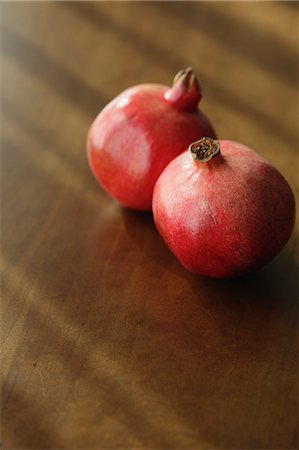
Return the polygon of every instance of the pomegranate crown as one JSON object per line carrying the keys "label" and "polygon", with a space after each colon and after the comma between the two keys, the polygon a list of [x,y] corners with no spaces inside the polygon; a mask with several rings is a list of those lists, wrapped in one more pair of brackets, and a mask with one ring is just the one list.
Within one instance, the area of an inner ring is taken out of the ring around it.
{"label": "pomegranate crown", "polygon": [[187,68],[178,72],[174,78],[173,86],[165,92],[165,99],[171,103],[176,107],[183,110],[196,110],[198,103],[201,98],[201,91],[200,86],[196,77],[193,72],[192,67]]}
{"label": "pomegranate crown", "polygon": [[220,154],[220,142],[211,138],[207,137],[203,137],[203,138],[189,145],[188,149],[189,149],[191,153],[194,160],[198,160],[201,162],[207,162],[209,161],[217,155]]}

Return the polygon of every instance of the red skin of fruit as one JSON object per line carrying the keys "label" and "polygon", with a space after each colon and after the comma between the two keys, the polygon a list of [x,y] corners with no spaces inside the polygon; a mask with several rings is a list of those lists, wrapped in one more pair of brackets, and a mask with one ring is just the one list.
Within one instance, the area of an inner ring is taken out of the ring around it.
{"label": "red skin of fruit", "polygon": [[215,133],[207,118],[198,110],[197,105],[201,97],[199,85],[190,68],[178,74],[172,88],[156,84],[144,84],[127,89],[106,106],[95,119],[89,131],[87,141],[87,150],[90,167],[99,183],[108,193],[125,207],[141,210],[151,210],[152,196],[154,185],[162,171],[171,160],[183,151],[189,143],[204,136],[215,137]]}
{"label": "red skin of fruit", "polygon": [[221,152],[208,162],[194,160],[189,150],[174,159],[165,169],[156,183],[153,199],[153,211],[155,223],[163,239],[185,268],[196,274],[205,276],[222,278],[238,276],[258,268],[270,261],[282,248],[288,240],[293,230],[295,218],[295,201],[293,193],[287,182],[279,172],[259,155],[239,142],[219,141]]}

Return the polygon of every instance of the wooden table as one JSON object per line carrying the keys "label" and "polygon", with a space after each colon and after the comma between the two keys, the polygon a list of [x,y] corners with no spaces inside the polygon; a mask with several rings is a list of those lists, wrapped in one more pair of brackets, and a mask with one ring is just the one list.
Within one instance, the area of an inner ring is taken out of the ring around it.
{"label": "wooden table", "polygon": [[102,191],[90,173],[85,155],[85,140],[88,127],[99,110],[125,87],[142,82],[170,83],[176,71],[191,65],[201,80],[204,97],[201,106],[214,123],[219,136],[241,141],[258,151],[281,171],[296,191],[298,163],[297,38],[298,3],[245,3],[140,3],[120,2],[34,3],[2,3],[2,149],[2,218],[3,298],[1,331],[2,337],[2,446],[6,449],[105,449],[113,448],[191,449],[288,449],[297,447],[298,404],[296,398],[298,323],[298,261],[296,257],[296,232],[282,253],[259,274],[232,281],[211,280],[193,276],[181,267],[158,236],[150,215],[123,210]]}

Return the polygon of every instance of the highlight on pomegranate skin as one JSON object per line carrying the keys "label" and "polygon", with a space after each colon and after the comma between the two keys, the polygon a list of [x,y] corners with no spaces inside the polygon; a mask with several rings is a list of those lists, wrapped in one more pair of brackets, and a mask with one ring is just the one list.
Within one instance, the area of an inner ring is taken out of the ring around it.
{"label": "highlight on pomegranate skin", "polygon": [[174,159],[163,171],[155,186],[153,200],[153,213],[155,223],[162,237],[184,267],[194,273],[205,276],[222,278],[238,276],[259,268],[266,264],[280,251],[290,238],[295,223],[295,200],[291,188],[279,171],[251,149],[237,142],[225,140],[217,141],[208,138],[204,138],[191,144],[189,149]]}
{"label": "highlight on pomegranate skin", "polygon": [[189,142],[204,136],[216,137],[213,127],[207,118],[198,108],[198,104],[201,98],[201,92],[199,84],[191,68],[178,72],[171,87],[157,84],[144,84],[135,86],[126,90],[113,100],[99,114],[88,131],[87,146],[88,159],[91,169],[101,186],[113,197],[124,206],[135,209],[144,210],[151,210],[152,196],[154,185],[162,171],[171,160],[185,150]]}

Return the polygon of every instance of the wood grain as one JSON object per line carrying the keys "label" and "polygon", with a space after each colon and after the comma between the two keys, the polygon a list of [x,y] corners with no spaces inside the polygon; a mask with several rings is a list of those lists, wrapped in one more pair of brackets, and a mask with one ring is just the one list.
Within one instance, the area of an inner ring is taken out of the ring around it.
{"label": "wood grain", "polygon": [[192,276],[179,265],[158,236],[150,215],[123,210],[100,189],[89,170],[85,154],[85,140],[88,127],[99,110],[125,87],[141,82],[157,82],[169,84],[177,71],[191,65],[199,76],[204,94],[202,108],[213,121],[219,136],[241,141],[257,150],[283,173],[298,196],[298,42],[296,34],[299,7],[296,2],[23,2],[1,4],[2,14],[2,266],[3,270],[1,340],[2,374],[2,448],[7,449],[102,449],[112,448],[191,449],[289,449],[298,447],[297,359],[298,339],[298,228],[282,253],[260,273],[237,280],[219,281]]}

